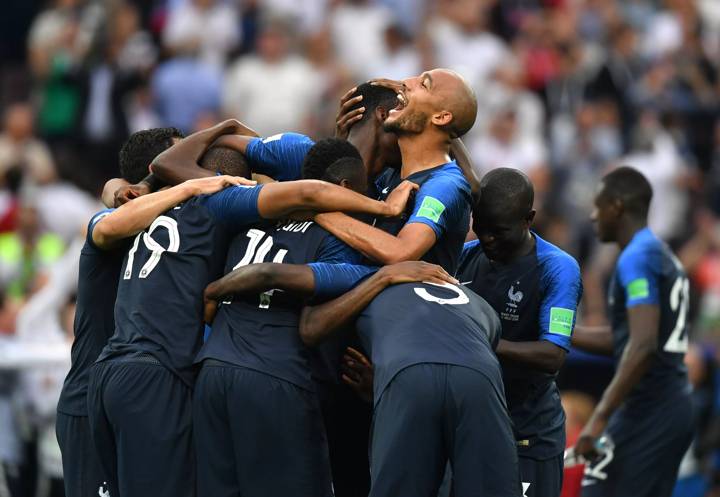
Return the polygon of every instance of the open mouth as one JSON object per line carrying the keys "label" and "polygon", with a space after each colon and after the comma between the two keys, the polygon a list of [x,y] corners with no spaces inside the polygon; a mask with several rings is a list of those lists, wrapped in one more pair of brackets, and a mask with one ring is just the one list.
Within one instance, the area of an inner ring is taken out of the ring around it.
{"label": "open mouth", "polygon": [[407,106],[408,102],[407,98],[403,93],[399,92],[398,94],[397,92],[397,97],[398,103],[396,107],[390,110],[390,113],[398,112],[405,108]]}

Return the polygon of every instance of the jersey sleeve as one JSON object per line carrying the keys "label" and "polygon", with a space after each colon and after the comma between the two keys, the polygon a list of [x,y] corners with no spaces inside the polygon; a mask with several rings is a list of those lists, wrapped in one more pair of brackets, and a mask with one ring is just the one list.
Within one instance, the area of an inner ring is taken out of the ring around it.
{"label": "jersey sleeve", "polygon": [[655,259],[649,251],[632,251],[622,254],[618,261],[616,277],[624,289],[626,298],[625,303],[628,308],[638,305],[645,304],[659,304],[659,284],[657,272],[652,268],[658,266],[654,262]]}
{"label": "jersey sleeve", "polygon": [[315,291],[314,298],[328,299],[336,297],[345,293],[350,290],[366,277],[376,272],[379,268],[361,265],[348,264],[309,263],[309,266],[313,272],[315,280]]}
{"label": "jersey sleeve", "polygon": [[250,141],[246,149],[246,156],[253,171],[269,176],[278,181],[296,180],[302,178],[302,168],[305,156],[314,143],[309,137],[296,133],[283,133],[264,138],[255,138]]}
{"label": "jersey sleeve", "polygon": [[457,226],[463,223],[464,210],[471,208],[465,198],[465,193],[456,179],[448,176],[438,175],[427,180],[420,188],[416,196],[413,212],[406,224],[421,223],[432,228],[439,240],[448,228]]}
{"label": "jersey sleeve", "polygon": [[315,262],[337,264],[345,263],[352,264],[360,264],[363,258],[361,254],[334,236],[329,234],[323,241],[318,251]]}
{"label": "jersey sleeve", "polygon": [[89,246],[97,250],[102,250],[94,243],[92,234],[95,227],[98,222],[102,219],[110,214],[116,210],[114,209],[105,209],[93,215],[88,224],[86,237],[86,241]]}
{"label": "jersey sleeve", "polygon": [[582,285],[580,271],[578,264],[571,256],[563,253],[545,261],[541,275],[541,282],[542,298],[540,306],[539,319],[540,334],[539,339],[551,342],[569,352],[571,345],[571,337],[575,324],[577,309],[582,293]]}
{"label": "jersey sleeve", "polygon": [[228,226],[234,230],[238,230],[249,224],[254,223],[262,219],[258,210],[258,200],[262,185],[250,186],[236,185],[225,189],[209,196],[203,197],[202,201],[214,219]]}

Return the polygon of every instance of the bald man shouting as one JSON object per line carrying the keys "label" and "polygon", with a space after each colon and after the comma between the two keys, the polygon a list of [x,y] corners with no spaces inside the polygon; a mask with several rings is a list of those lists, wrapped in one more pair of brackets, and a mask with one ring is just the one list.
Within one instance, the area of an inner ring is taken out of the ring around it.
{"label": "bald man shouting", "polygon": [[459,167],[449,156],[451,140],[465,134],[474,124],[477,111],[476,97],[461,75],[445,69],[435,69],[401,81],[377,80],[373,83],[393,89],[397,93],[398,103],[389,113],[384,123],[385,130],[396,133],[402,156],[402,169],[389,169],[377,179],[376,186],[382,200],[406,178],[420,186],[412,209],[399,218],[386,220],[377,219],[371,226],[341,213],[330,213],[316,216],[317,223],[374,262],[386,264],[419,259],[440,265],[451,274],[455,272],[469,223],[471,204],[471,189]]}

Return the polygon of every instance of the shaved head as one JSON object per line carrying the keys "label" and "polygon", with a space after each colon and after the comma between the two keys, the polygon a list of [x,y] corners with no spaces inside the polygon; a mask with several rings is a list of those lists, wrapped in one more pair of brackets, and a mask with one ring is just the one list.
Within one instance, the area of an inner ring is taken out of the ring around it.
{"label": "shaved head", "polygon": [[534,189],[529,177],[517,169],[509,168],[496,168],[487,173],[482,179],[480,185],[480,192],[479,208],[496,214],[500,213],[514,220],[523,220],[532,209],[534,201]]}
{"label": "shaved head", "polygon": [[470,86],[464,78],[456,72],[446,69],[435,69],[430,72],[439,94],[442,98],[441,107],[451,113],[454,119],[445,127],[452,138],[457,138],[467,133],[473,126],[475,122],[477,114],[477,100],[474,92]]}

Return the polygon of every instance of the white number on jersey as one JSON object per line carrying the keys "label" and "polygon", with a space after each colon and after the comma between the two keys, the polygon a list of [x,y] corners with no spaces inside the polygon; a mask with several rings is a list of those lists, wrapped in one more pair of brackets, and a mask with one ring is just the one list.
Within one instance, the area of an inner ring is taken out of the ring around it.
{"label": "white number on jersey", "polygon": [[664,352],[677,353],[686,353],[688,349],[688,338],[687,333],[684,333],[686,326],[687,315],[689,308],[689,280],[681,275],[675,281],[670,293],[670,307],[673,312],[678,312],[678,315],[675,326],[663,348]]}
{"label": "white number on jersey", "polygon": [[438,297],[431,294],[424,288],[413,288],[416,295],[429,302],[434,302],[443,305],[458,305],[467,304],[469,300],[468,296],[458,287],[449,283],[442,284],[438,284],[427,282],[422,282],[431,285],[449,289],[457,293],[456,297],[447,299]]}
{"label": "white number on jersey", "polygon": [[[265,262],[265,258],[270,251],[273,245],[273,237],[267,235],[264,231],[256,229],[249,229],[246,236],[250,239],[245,253],[241,260],[232,268],[234,270],[252,263],[260,263]],[[276,290],[273,289],[261,294],[259,308],[264,309],[269,309],[271,298]],[[272,263],[282,263],[288,251],[285,249],[280,249],[273,258]],[[262,245],[260,242],[264,239]]]}
{"label": "white number on jersey", "polygon": [[[139,278],[143,279],[148,277],[158,264],[164,252],[178,252],[180,245],[180,237],[176,220],[166,216],[158,216],[146,232],[142,232],[137,235],[131,248],[128,254],[128,261],[123,276],[124,280],[131,279],[135,254],[138,249],[141,237],[143,242],[151,254],[148,260],[142,267],[139,273]],[[159,228],[163,228],[167,229],[169,242],[168,247],[164,247],[153,239],[152,234]]]}

